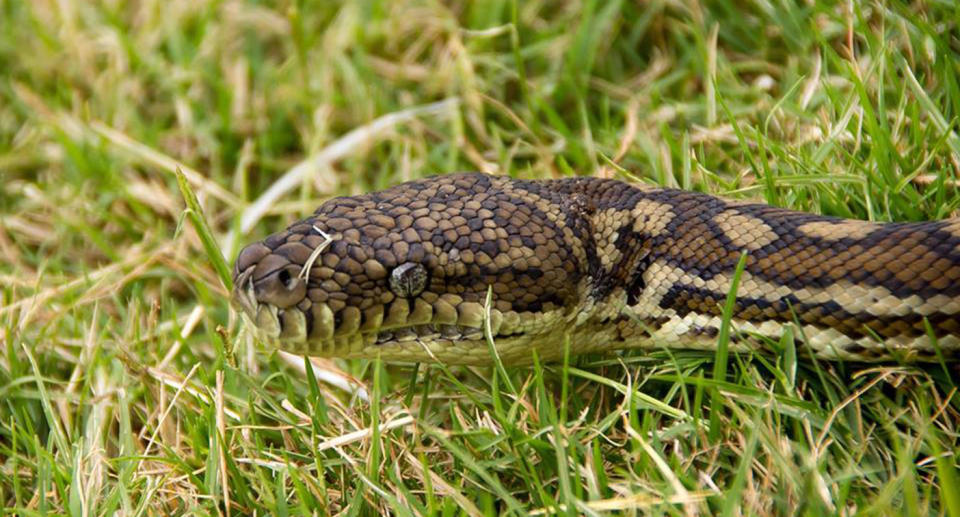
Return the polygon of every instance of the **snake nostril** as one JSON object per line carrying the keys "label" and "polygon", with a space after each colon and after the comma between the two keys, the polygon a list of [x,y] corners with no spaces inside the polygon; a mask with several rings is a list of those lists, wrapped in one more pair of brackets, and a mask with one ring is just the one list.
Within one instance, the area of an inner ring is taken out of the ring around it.
{"label": "snake nostril", "polygon": [[297,304],[305,297],[307,289],[306,282],[302,279],[296,276],[296,266],[290,265],[258,279],[254,279],[254,291],[258,302],[269,304],[281,308],[286,308]]}

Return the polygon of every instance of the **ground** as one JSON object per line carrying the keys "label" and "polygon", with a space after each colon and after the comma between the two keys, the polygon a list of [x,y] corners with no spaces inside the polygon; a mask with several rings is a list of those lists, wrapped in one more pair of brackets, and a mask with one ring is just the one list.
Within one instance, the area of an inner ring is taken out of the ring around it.
{"label": "ground", "polygon": [[666,350],[570,358],[568,363],[506,369],[390,365],[367,361],[315,361],[277,353],[252,342],[227,304],[225,273],[240,246],[285,226],[331,196],[358,193],[435,173],[475,170],[533,178],[598,175],[690,189],[820,213],[880,221],[945,218],[959,207],[960,11],[950,2],[715,2],[645,1],[329,2],[0,0],[0,502],[6,515],[324,515],[597,514],[688,515],[960,515],[960,413],[954,365],[858,365],[811,361],[785,338],[779,351],[740,357]]}

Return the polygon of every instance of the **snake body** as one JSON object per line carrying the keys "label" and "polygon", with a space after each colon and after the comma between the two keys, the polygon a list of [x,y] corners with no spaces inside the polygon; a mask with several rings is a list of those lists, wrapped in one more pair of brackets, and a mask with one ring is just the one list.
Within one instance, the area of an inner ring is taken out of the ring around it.
{"label": "snake body", "polygon": [[929,361],[956,355],[960,347],[960,219],[911,223],[876,223],[836,218],[729,200],[688,191],[627,184],[617,180],[593,178],[526,180],[480,174],[454,174],[422,179],[377,192],[328,200],[310,217],[243,249],[236,260],[232,301],[265,342],[299,354],[489,365],[494,350],[505,363],[529,363],[535,350],[542,361],[561,358],[567,345],[573,354],[633,347],[715,349],[724,303],[733,286],[737,261],[746,253],[732,312],[730,348],[739,351],[776,346],[787,328],[809,353],[825,359]]}

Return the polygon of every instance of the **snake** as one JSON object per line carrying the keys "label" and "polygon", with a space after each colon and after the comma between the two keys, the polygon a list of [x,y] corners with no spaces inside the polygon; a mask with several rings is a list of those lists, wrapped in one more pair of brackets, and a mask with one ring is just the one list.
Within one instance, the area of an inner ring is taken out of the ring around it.
{"label": "snake", "polygon": [[593,177],[530,180],[478,173],[431,176],[375,192],[326,200],[311,216],[242,249],[235,260],[231,302],[258,340],[287,352],[313,356],[473,365],[522,364],[563,359],[564,354],[603,353],[622,349],[717,350],[720,345],[733,352],[784,352],[791,338],[797,351],[825,360],[929,362],[955,358],[960,347],[960,218],[921,222],[872,222],[819,215],[689,191]]}

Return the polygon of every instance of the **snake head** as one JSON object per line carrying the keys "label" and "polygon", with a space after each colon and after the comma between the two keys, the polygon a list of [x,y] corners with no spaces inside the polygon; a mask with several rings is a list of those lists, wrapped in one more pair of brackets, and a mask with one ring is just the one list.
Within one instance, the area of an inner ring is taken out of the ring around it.
{"label": "snake head", "polygon": [[[586,257],[582,240],[587,239],[578,214],[564,209],[563,194],[548,190],[543,183],[511,181],[481,174],[437,176],[360,196],[331,199],[320,206],[312,216],[243,249],[235,262],[232,301],[263,341],[294,353],[338,357],[378,357],[394,360],[440,360],[450,363],[488,363],[491,358],[486,336],[490,336],[505,362],[528,362],[532,343],[563,326],[557,323],[575,317],[585,286]],[[562,340],[551,339],[549,345],[562,350]]]}

